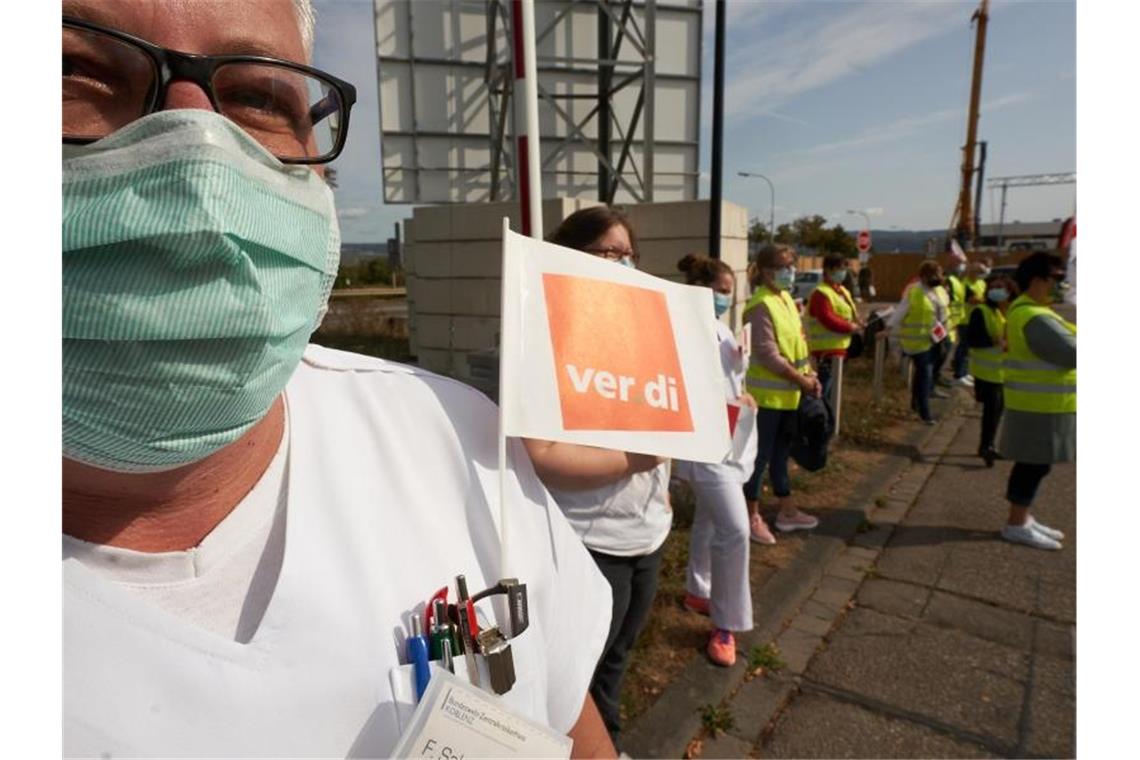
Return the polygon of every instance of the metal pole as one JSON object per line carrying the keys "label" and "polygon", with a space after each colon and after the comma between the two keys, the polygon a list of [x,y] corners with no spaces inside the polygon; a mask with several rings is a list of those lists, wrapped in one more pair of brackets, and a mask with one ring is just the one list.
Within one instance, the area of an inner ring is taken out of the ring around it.
{"label": "metal pole", "polygon": [[1006,193],[1009,185],[1003,181],[1002,188],[997,239],[998,255],[1002,255],[1002,249],[1005,211],[1006,207]]}
{"label": "metal pole", "polygon": [[980,211],[982,204],[981,196],[983,187],[985,166],[987,155],[987,141],[979,141],[979,163],[977,174],[975,193],[974,216],[974,241],[976,250],[977,237],[980,233]]}
{"label": "metal pole", "polygon": [[712,150],[710,198],[709,257],[720,259],[722,185],[724,86],[725,32],[725,0],[716,0],[715,29],[713,101]]}
{"label": "metal pole", "polygon": [[834,435],[838,436],[840,432],[843,375],[844,365],[844,357],[838,355],[831,358],[832,364],[832,379],[831,400],[834,413],[835,423]]}
{"label": "metal pole", "polygon": [[655,126],[656,8],[656,0],[647,0],[644,13],[647,58],[643,77],[644,101],[642,152],[643,180],[643,195],[645,202],[654,202]]}
{"label": "metal pole", "polygon": [[598,186],[599,200],[604,203],[613,203],[613,192],[607,164],[611,159],[611,118],[610,99],[612,83],[613,67],[611,60],[612,22],[609,14],[604,5],[610,0],[598,0],[597,18],[598,75],[597,149],[606,160],[598,160]]}
{"label": "metal pole", "polygon": [[769,236],[774,239],[775,232],[774,221],[774,215],[775,197],[774,186],[771,180],[762,174],[753,172],[747,172],[739,171],[738,175],[744,177],[750,177],[763,179],[768,184],[770,191],[770,211]]}
{"label": "metal pole", "polygon": [[526,132],[524,139],[526,154],[528,179],[529,235],[540,240],[543,236],[541,170],[539,118],[538,113],[538,87],[536,65],[536,51],[534,17],[534,0],[521,0],[523,64]]}

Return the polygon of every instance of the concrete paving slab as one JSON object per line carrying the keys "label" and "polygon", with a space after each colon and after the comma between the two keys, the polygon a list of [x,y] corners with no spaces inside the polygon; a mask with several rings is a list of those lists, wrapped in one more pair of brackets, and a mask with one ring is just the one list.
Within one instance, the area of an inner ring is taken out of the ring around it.
{"label": "concrete paving slab", "polygon": [[735,727],[728,732],[741,739],[756,742],[763,730],[788,700],[796,687],[788,679],[760,676],[744,682],[732,699],[730,704],[735,720]]}
{"label": "concrete paving slab", "polygon": [[857,598],[857,605],[870,608],[879,612],[900,617],[913,618],[920,617],[932,593],[926,587],[880,578],[874,578],[866,581],[860,589]]}
{"label": "concrete paving slab", "polygon": [[[938,588],[964,596],[976,598],[1024,612],[1033,612],[1037,607],[1038,578],[1033,568],[1003,561],[993,553],[954,550],[950,553],[937,584]],[[1036,552],[1041,550],[1024,547],[1025,552]]]}
{"label": "concrete paving slab", "polygon": [[891,526],[887,525],[880,525],[870,530],[859,533],[853,539],[855,546],[878,552],[886,546],[892,534]]}
{"label": "concrete paving slab", "polygon": [[923,621],[932,624],[957,629],[989,641],[1028,651],[1032,648],[1034,620],[1029,616],[991,605],[936,591],[933,595],[923,615]]}
{"label": "concrete paving slab", "polygon": [[804,677],[914,713],[967,732],[989,736],[1000,746],[1016,747],[1028,660],[1025,653],[957,631],[908,621],[858,607],[847,616],[842,627],[831,636],[828,646],[811,662]]}
{"label": "concrete paving slab", "polygon": [[879,576],[924,585],[932,585],[937,582],[950,551],[947,545],[927,542],[916,544],[900,543],[900,538],[906,535],[901,526],[892,538],[876,565]]}
{"label": "concrete paving slab", "polygon": [[785,664],[785,672],[793,674],[802,674],[822,641],[822,635],[812,633],[788,627],[780,636],[775,643]]}
{"label": "concrete paving slab", "polygon": [[1029,696],[1029,708],[1025,730],[1024,754],[1048,757],[1075,757],[1075,671],[1072,663],[1044,657],[1034,662],[1033,687]]}
{"label": "concrete paving slab", "polygon": [[702,740],[699,758],[711,760],[721,758],[745,758],[750,756],[754,742],[743,740],[731,734],[723,733],[716,737],[707,737]]}
{"label": "concrete paving slab", "polygon": [[1036,646],[1038,652],[1042,654],[1057,658],[1071,660],[1075,659],[1075,626],[1050,623],[1045,621],[1038,621],[1037,639]]}
{"label": "concrete paving slab", "polygon": [[892,717],[822,695],[805,693],[797,697],[780,718],[769,742],[761,747],[760,755],[766,758],[903,758],[926,757],[953,758],[980,758],[997,757],[981,746],[952,737],[921,724]]}
{"label": "concrete paving slab", "polygon": [[819,636],[825,636],[833,625],[832,621],[815,616],[801,613],[792,620],[789,627],[801,631]]}

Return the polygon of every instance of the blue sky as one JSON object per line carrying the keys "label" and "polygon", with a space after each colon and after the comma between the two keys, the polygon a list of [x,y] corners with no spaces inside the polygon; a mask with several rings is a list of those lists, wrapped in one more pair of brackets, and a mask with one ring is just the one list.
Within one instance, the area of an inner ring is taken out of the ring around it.
{"label": "blue sky", "polygon": [[[776,186],[776,223],[815,212],[849,228],[861,226],[861,218],[843,214],[846,209],[868,209],[874,228],[934,229],[947,226],[956,200],[974,37],[969,21],[976,3],[932,0],[895,2],[728,0],[724,197],[766,221],[769,213],[769,190],[762,180],[737,177],[738,170],[766,173]],[[1076,11],[1074,2],[993,1],[991,7],[978,138],[989,141],[986,177],[1074,170],[1076,166]],[[379,136],[371,0],[313,0],[319,15],[314,63],[355,83],[359,92],[345,153],[337,162],[342,187],[336,192],[345,241],[368,242],[389,238],[394,221],[411,215],[411,206],[384,206],[381,200]],[[1034,221],[1066,216],[1075,210],[1075,186],[1010,189],[1007,199],[1006,220]],[[710,149],[713,1],[705,0],[701,167],[707,173]],[[999,193],[986,190],[982,202],[982,223],[997,221]],[[700,191],[707,198],[707,180]]]}

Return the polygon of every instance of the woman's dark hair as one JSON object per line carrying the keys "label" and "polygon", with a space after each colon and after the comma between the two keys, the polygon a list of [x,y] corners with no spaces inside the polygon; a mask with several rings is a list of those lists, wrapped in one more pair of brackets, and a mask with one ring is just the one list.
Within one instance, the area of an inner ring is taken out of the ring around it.
{"label": "woman's dark hair", "polygon": [[749,283],[752,288],[758,287],[763,281],[762,273],[764,269],[774,269],[780,267],[780,257],[786,253],[795,256],[795,250],[793,246],[781,243],[769,243],[762,246],[757,252],[755,260],[749,271]]}
{"label": "woman's dark hair", "polygon": [[823,268],[825,271],[829,270],[833,270],[841,268],[845,265],[847,258],[841,254],[835,253],[830,253],[823,258]]}
{"label": "woman's dark hair", "polygon": [[1018,264],[1015,274],[1015,278],[1018,288],[1023,292],[1027,291],[1033,279],[1039,278],[1046,279],[1050,277],[1056,269],[1064,272],[1065,264],[1061,256],[1047,251],[1039,251],[1029,255]]}
{"label": "woman's dark hair", "polygon": [[922,261],[918,272],[920,279],[925,280],[938,274],[940,267],[939,263],[932,259]]}
{"label": "woman's dark hair", "polygon": [[631,225],[624,214],[607,206],[601,205],[581,209],[566,217],[552,234],[548,236],[547,241],[562,246],[584,251],[604,235],[613,226],[619,224],[624,227],[630,239],[635,262],[639,259],[639,248],[637,238]]}
{"label": "woman's dark hair", "polygon": [[721,260],[708,257],[702,254],[687,254],[677,264],[678,270],[684,273],[687,284],[705,286],[712,286],[722,274],[733,275],[731,267]]}

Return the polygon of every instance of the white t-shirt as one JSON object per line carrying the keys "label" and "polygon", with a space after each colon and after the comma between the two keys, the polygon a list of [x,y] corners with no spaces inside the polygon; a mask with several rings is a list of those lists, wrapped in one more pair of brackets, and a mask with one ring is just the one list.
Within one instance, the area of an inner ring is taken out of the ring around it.
{"label": "white t-shirt", "polygon": [[91,543],[63,535],[63,559],[74,558],[97,574],[187,622],[193,623],[212,633],[245,643],[254,635],[272,595],[284,553],[285,508],[287,503],[286,463],[289,439],[287,413],[286,427],[278,450],[265,472],[244,499],[197,546],[185,551],[150,553]]}
{"label": "white t-shirt", "polygon": [[[507,572],[527,585],[531,626],[511,642],[517,683],[502,699],[508,707],[564,733],[575,723],[608,631],[611,602],[609,586],[541,484],[520,444],[511,442],[505,511],[500,513],[495,406],[468,386],[406,365],[310,346],[284,393],[289,418],[284,553],[268,607],[246,644],[217,634],[92,571],[76,558],[64,559],[64,749],[67,756],[329,757],[390,755],[399,736],[400,716],[410,708],[389,679],[405,660],[405,637],[430,594],[463,573],[473,594],[494,584],[501,576],[500,517],[505,514]],[[510,630],[501,606],[480,601],[481,616]]]}
{"label": "white t-shirt", "polygon": [[668,499],[669,463],[662,463],[652,470],[634,474],[612,484],[598,488],[578,491],[550,490],[567,520],[586,546],[593,551],[618,556],[640,556],[651,554],[665,541],[671,527],[672,512]]}

